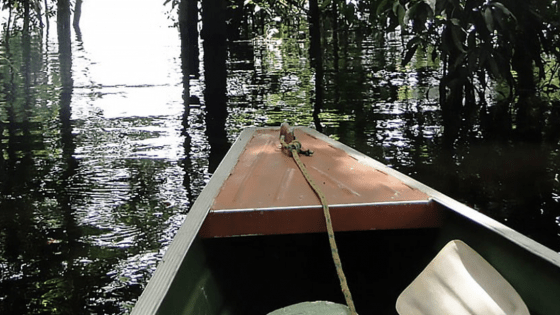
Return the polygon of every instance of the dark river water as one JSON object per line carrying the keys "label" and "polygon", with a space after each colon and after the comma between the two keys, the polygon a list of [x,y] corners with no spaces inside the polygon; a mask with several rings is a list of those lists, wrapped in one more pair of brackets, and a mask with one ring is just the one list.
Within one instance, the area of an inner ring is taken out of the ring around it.
{"label": "dark river water", "polygon": [[[211,177],[212,161],[205,117],[205,86],[214,78],[205,76],[202,62],[199,76],[190,76],[189,102],[184,101],[181,45],[177,28],[171,27],[176,19],[160,1],[118,0],[84,1],[79,34],[73,31],[70,50],[71,65],[64,61],[54,18],[50,19],[50,28],[32,34],[27,55],[23,36],[13,34],[1,53],[3,98],[0,102],[1,131],[0,224],[0,314],[119,314],[129,312],[200,191]],[[551,248],[560,252],[560,164],[558,143],[529,143],[482,136],[474,125],[452,150],[440,146],[443,130],[438,101],[438,70],[430,68],[425,60],[415,59],[411,66],[401,67],[402,45],[399,34],[364,35],[359,31],[350,31],[341,39],[342,52],[333,68],[333,55],[325,54],[324,108],[320,116],[323,132],[483,212]],[[231,144],[243,128],[250,126],[276,126],[285,121],[295,125],[314,126],[312,101],[316,77],[308,56],[309,42],[305,17],[300,25],[271,20],[260,33],[240,37],[228,42],[226,139]]]}

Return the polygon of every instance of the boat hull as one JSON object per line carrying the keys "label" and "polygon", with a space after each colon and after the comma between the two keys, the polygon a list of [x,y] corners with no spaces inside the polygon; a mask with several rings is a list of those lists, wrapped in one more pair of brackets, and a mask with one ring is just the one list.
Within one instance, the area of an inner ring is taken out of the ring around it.
{"label": "boat hull", "polygon": [[[300,205],[292,207],[232,209],[225,210],[213,209],[214,201],[245,151],[245,147],[260,129],[250,129],[243,132],[197,200],[131,314],[264,314],[288,305],[306,301],[321,300],[344,303],[344,298],[340,290],[327,239],[317,208]],[[396,314],[395,303],[398,296],[447,242],[457,239],[464,241],[493,265],[518,292],[533,314],[560,314],[560,304],[556,301],[560,293],[560,255],[482,214],[428,187],[314,131],[303,129],[318,139],[344,151],[361,164],[374,168],[406,186],[427,196],[423,201],[400,201],[396,204],[380,202],[358,206],[333,207],[333,221],[344,221],[345,216],[353,217],[337,227],[336,237],[343,265],[358,312],[362,314]],[[407,212],[407,207],[418,208]]]}

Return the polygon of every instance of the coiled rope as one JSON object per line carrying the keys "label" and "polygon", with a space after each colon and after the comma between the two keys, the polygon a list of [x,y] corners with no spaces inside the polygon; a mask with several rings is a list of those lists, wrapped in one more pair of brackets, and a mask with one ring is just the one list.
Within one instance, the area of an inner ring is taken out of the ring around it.
{"label": "coiled rope", "polygon": [[310,150],[303,150],[300,142],[296,140],[293,131],[289,131],[289,127],[285,122],[281,127],[280,140],[283,150],[287,150],[291,155],[308,183],[320,200],[325,218],[331,252],[341,287],[347,305],[350,309],[352,315],[357,315],[357,314],[348,284],[343,269],[336,242],[328,203],[325,196],[319,188],[314,182],[300,158],[299,154],[310,156],[314,153]]}

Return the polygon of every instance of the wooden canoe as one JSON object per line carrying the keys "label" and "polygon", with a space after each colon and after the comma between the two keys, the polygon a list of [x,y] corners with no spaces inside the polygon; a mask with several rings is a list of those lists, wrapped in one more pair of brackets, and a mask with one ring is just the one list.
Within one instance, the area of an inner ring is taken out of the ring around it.
{"label": "wooden canoe", "polygon": [[[325,300],[344,303],[330,253],[321,205],[294,162],[279,146],[279,128],[248,128],[242,132],[193,206],[134,308],[131,314],[265,314],[286,306],[306,301]],[[482,256],[516,289],[532,314],[560,314],[560,255],[494,220],[310,128],[297,128],[295,134],[304,147],[314,151],[314,155],[300,157],[310,174],[326,195],[343,264],[358,312],[362,314],[397,314],[394,306],[398,296],[449,240],[459,239],[468,244]]]}

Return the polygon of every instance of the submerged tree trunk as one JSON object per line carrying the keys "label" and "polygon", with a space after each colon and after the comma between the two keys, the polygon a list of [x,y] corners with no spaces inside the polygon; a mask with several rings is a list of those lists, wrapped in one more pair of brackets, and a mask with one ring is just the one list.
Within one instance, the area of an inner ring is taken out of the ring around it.
{"label": "submerged tree trunk", "polygon": [[47,31],[47,39],[48,37],[48,33],[50,28],[49,15],[49,11],[48,0],[44,0],[45,19],[45,23]]}
{"label": "submerged tree trunk", "polygon": [[340,79],[339,81],[340,73],[340,67],[339,65],[340,61],[340,57],[339,50],[340,52],[339,41],[339,17],[338,2],[333,0],[332,5],[332,45],[333,55],[334,87],[334,103],[338,108],[340,101]]}
{"label": "submerged tree trunk", "polygon": [[59,0],[57,8],[57,27],[59,51],[60,66],[61,80],[63,93],[71,93],[73,82],[71,75],[72,60],[71,59],[71,17],[70,0]]}
{"label": "submerged tree trunk", "polygon": [[79,26],[82,10],[82,6],[83,0],[76,0],[75,3],[74,9],[73,24],[74,29],[79,40],[81,41],[81,33],[80,26]]}
{"label": "submerged tree trunk", "polygon": [[516,90],[518,95],[516,120],[517,124],[517,133],[518,137],[525,141],[534,142],[539,142],[542,138],[541,128],[542,128],[543,110],[545,103],[537,94],[537,88],[534,73],[535,66],[532,61],[537,53],[539,56],[541,52],[532,52],[531,49],[537,49],[539,44],[535,43],[535,39],[530,38],[526,33],[522,32],[521,37],[517,42],[512,59],[512,69],[517,72],[517,82]]}
{"label": "submerged tree trunk", "polygon": [[204,96],[206,108],[206,132],[210,145],[209,168],[209,173],[214,171],[229,148],[225,126],[228,114],[227,107],[227,93],[226,86],[227,72],[226,68],[227,48],[227,32],[225,16],[225,1],[219,0],[202,0],[202,17],[203,27],[201,36],[203,40],[204,52],[205,86]]}
{"label": "submerged tree trunk", "polygon": [[75,3],[73,21],[73,25],[75,28],[80,26],[79,25],[81,16],[83,0],[76,0]]}
{"label": "submerged tree trunk", "polygon": [[199,78],[199,67],[198,24],[198,0],[181,0],[179,4],[179,11],[178,15],[179,19],[179,27],[181,42],[181,53],[183,64],[188,66],[189,71],[189,75]]}
{"label": "submerged tree trunk", "polygon": [[[179,27],[181,46],[181,66],[182,70],[183,100],[184,108],[182,121],[184,141],[183,145],[185,158],[183,160],[182,165],[184,170],[183,185],[185,187],[189,200],[193,200],[193,193],[191,187],[191,174],[193,174],[193,170],[191,158],[191,136],[188,131],[190,127],[189,121],[191,100],[190,97],[190,76],[193,71],[197,77],[198,75],[198,31],[196,28],[198,16],[198,0],[181,0],[178,7]],[[189,28],[195,28],[196,36],[192,37],[192,30]],[[197,10],[194,13],[190,11],[193,7]],[[195,18],[193,22],[193,15]]]}
{"label": "submerged tree trunk", "polygon": [[65,148],[69,143],[70,145],[69,151],[74,151],[71,147],[72,139],[66,139],[66,136],[71,137],[70,114],[70,106],[73,90],[72,65],[71,37],[70,20],[70,5],[69,0],[59,0],[58,3],[57,21],[58,41],[59,54],[60,74],[62,86],[60,94],[60,112],[62,141]]}
{"label": "submerged tree trunk", "polygon": [[[443,145],[447,148],[452,148],[459,135],[461,129],[463,114],[463,107],[465,95],[465,90],[467,89],[468,81],[466,70],[462,64],[457,62],[462,54],[460,48],[455,45],[449,45],[448,49],[442,54],[444,67],[443,74],[440,84],[440,102],[441,106],[444,131],[443,136]],[[452,10],[448,10],[449,20],[442,32],[442,42],[453,43],[455,39],[460,43],[465,42],[464,33],[450,20],[461,17]],[[459,35],[463,38],[454,38]]]}
{"label": "submerged tree trunk", "polygon": [[310,0],[309,3],[309,13],[308,13],[310,33],[310,45],[309,52],[311,63],[311,67],[315,69],[315,93],[314,102],[312,101],[314,105],[313,117],[316,129],[321,132],[322,130],[322,126],[320,122],[319,115],[323,106],[323,89],[324,81],[323,60],[321,42],[321,25],[320,10],[317,0]]}
{"label": "submerged tree trunk", "polygon": [[181,43],[181,64],[182,74],[183,96],[184,110],[183,117],[184,133],[187,134],[188,122],[188,118],[190,113],[189,109],[190,87],[190,72],[192,71],[190,66],[189,59],[192,53],[189,50],[190,39],[188,35],[189,19],[187,12],[187,2],[196,2],[196,0],[181,0],[178,7],[179,31]]}
{"label": "submerged tree trunk", "polygon": [[551,30],[545,30],[547,22],[543,15],[537,14],[538,10],[544,13],[547,8],[546,1],[519,1],[507,0],[502,1],[516,19],[516,27],[513,33],[515,38],[511,46],[511,69],[517,73],[515,80],[515,89],[517,98],[516,126],[515,133],[523,141],[538,142],[542,140],[543,114],[545,110],[546,103],[538,94],[538,88],[537,84],[539,79],[536,75],[537,69],[543,76],[545,71],[542,56],[550,47],[550,43],[545,43],[546,39],[545,33]]}
{"label": "submerged tree trunk", "polygon": [[22,46],[23,61],[22,66],[22,73],[24,77],[24,90],[26,101],[30,97],[31,75],[31,49],[30,10],[30,5],[29,0],[23,1],[24,14],[23,19]]}
{"label": "submerged tree trunk", "polygon": [[338,1],[332,1],[332,33],[333,39],[332,37],[333,61],[333,66],[335,73],[339,73],[339,58],[340,60],[339,52],[339,22]]}
{"label": "submerged tree trunk", "polygon": [[78,164],[74,156],[75,152],[75,144],[71,119],[71,105],[73,90],[72,65],[71,14],[70,0],[59,0],[57,7],[57,24],[60,73],[62,87],[60,91],[59,104],[60,137],[62,145],[62,157],[65,163],[64,168],[57,181],[57,192],[56,199],[59,205],[63,220],[62,225],[64,233],[62,237],[68,248],[61,253],[68,265],[61,276],[64,280],[64,299],[56,304],[59,308],[75,312],[85,307],[77,288],[81,285],[75,282],[81,270],[76,266],[77,254],[76,249],[80,246],[76,245],[81,236],[81,232],[76,222],[73,204],[76,198],[71,191]]}

